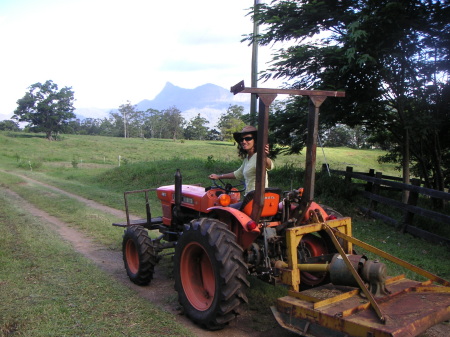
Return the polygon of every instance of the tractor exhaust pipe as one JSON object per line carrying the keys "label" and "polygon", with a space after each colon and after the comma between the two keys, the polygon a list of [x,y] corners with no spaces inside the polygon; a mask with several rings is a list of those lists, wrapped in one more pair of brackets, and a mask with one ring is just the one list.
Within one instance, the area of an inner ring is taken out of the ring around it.
{"label": "tractor exhaust pipe", "polygon": [[175,175],[175,193],[174,198],[175,200],[174,209],[173,211],[175,216],[179,215],[180,213],[181,208],[182,192],[182,176],[180,170],[181,169],[177,169]]}

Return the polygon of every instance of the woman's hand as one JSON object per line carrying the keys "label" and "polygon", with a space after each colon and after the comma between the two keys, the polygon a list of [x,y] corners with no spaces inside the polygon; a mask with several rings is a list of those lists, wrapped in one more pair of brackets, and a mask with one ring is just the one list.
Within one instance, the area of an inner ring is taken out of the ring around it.
{"label": "woman's hand", "polygon": [[265,151],[266,157],[265,159],[266,163],[266,167],[268,170],[272,169],[272,162],[270,158],[268,157],[269,153],[269,144],[266,144],[265,147]]}
{"label": "woman's hand", "polygon": [[215,180],[219,179],[219,175],[215,174],[210,174],[209,177],[210,179]]}

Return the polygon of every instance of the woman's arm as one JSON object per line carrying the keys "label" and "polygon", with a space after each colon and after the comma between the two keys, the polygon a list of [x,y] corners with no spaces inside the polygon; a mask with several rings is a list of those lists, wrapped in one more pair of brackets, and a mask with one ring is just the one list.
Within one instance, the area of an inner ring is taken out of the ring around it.
{"label": "woman's arm", "polygon": [[221,179],[235,179],[235,177],[233,172],[229,173],[223,174],[211,174],[210,173],[209,178],[214,180]]}
{"label": "woman's arm", "polygon": [[265,156],[266,165],[266,169],[268,170],[271,170],[273,168],[273,164],[271,159],[268,157],[269,151],[269,144],[266,144],[265,149],[266,158]]}

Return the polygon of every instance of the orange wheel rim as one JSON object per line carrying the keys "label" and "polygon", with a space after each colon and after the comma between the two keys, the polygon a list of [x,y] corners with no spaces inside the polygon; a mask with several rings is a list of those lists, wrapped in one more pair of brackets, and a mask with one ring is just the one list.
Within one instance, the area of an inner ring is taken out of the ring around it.
{"label": "orange wheel rim", "polygon": [[213,267],[209,257],[207,253],[201,245],[195,242],[191,242],[184,248],[180,261],[180,276],[183,288],[187,298],[190,303],[196,310],[203,311],[207,310],[211,305],[214,299],[215,289],[215,277]]}
{"label": "orange wheel rim", "polygon": [[137,251],[136,246],[132,240],[128,240],[126,244],[125,252],[127,264],[129,269],[131,273],[135,274],[138,272],[139,268],[139,256]]}
{"label": "orange wheel rim", "polygon": [[[315,257],[327,254],[327,249],[323,240],[320,238],[313,235],[308,235],[308,234],[303,237],[302,242],[305,246],[308,253],[308,257]],[[306,284],[313,285],[317,285],[325,279],[326,273],[319,273],[301,272],[301,278]]]}

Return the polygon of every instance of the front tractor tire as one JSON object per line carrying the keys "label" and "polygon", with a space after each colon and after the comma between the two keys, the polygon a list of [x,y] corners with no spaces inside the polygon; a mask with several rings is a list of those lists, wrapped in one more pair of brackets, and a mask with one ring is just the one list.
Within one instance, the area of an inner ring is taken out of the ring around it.
{"label": "front tractor tire", "polygon": [[147,230],[140,226],[129,226],[124,232],[122,244],[122,250],[125,269],[130,280],[134,283],[141,286],[148,285],[153,278],[154,268],[158,261],[156,253],[152,242],[148,235]]}
{"label": "front tractor tire", "polygon": [[196,323],[210,330],[219,330],[239,315],[241,306],[248,302],[245,292],[249,285],[246,278],[247,267],[243,259],[243,250],[236,242],[236,237],[228,228],[226,224],[217,220],[206,218],[194,220],[188,225],[187,224],[175,247],[174,264],[175,288],[178,293],[178,299],[184,310],[184,314]]}

